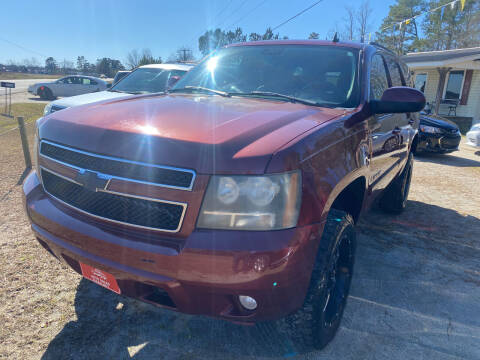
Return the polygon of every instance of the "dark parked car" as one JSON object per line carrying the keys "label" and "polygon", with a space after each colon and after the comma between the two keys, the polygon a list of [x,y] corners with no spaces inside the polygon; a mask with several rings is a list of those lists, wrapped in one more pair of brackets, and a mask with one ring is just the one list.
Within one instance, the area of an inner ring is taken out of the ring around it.
{"label": "dark parked car", "polygon": [[420,113],[420,120],[418,136],[416,144],[413,145],[413,150],[416,154],[424,152],[433,153],[449,153],[457,150],[461,140],[461,136],[459,128],[455,123],[447,119],[427,113]]}
{"label": "dark parked car", "polygon": [[169,93],[143,95],[75,107],[48,115],[37,122],[36,155],[38,166],[24,181],[25,207],[37,240],[46,250],[86,278],[117,293],[181,312],[213,316],[239,323],[275,321],[290,334],[293,341],[321,348],[333,338],[343,314],[352,278],[356,244],[355,225],[361,214],[377,201],[384,211],[399,213],[406,207],[414,159],[410,150],[417,133],[418,113],[426,104],[422,93],[409,87],[408,69],[393,53],[375,45],[319,41],[257,41],[255,42],[231,45],[212,54],[182,78]]}

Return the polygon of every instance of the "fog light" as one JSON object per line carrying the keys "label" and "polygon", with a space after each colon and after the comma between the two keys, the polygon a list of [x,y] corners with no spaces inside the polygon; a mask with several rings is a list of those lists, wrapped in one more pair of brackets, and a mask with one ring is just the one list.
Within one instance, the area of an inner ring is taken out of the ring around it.
{"label": "fog light", "polygon": [[257,307],[257,303],[255,299],[249,296],[240,295],[239,298],[239,300],[242,306],[248,310],[255,310]]}

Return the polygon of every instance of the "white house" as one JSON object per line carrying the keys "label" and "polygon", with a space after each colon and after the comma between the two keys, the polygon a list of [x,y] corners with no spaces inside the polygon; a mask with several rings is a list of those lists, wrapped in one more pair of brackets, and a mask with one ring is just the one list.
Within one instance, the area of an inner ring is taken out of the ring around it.
{"label": "white house", "polygon": [[473,123],[480,122],[480,47],[472,48],[438,51],[409,53],[403,57],[413,74],[414,83],[416,88],[424,92],[428,103],[434,113],[451,118],[464,128],[468,128]]}

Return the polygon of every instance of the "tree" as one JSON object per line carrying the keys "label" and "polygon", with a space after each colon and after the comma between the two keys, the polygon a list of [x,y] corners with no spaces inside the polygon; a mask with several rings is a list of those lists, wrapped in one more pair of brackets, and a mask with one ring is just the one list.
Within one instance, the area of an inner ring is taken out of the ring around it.
{"label": "tree", "polygon": [[278,40],[279,38],[279,34],[274,34],[271,28],[269,27],[268,27],[265,32],[262,36],[262,40]]}
{"label": "tree", "polygon": [[[396,4],[390,6],[389,13],[384,19],[380,28],[385,30],[376,34],[377,41],[383,45],[401,55],[406,54],[404,53],[418,49],[420,42],[420,35],[417,20],[412,18],[422,13],[426,10],[426,0],[397,0]],[[407,19],[411,19],[400,26],[399,23]]]}
{"label": "tree", "polygon": [[353,7],[348,6],[346,7],[345,8],[346,12],[346,16],[343,20],[345,21],[345,28],[346,36],[347,40],[352,41],[355,39],[356,21],[356,12]]}
{"label": "tree", "polygon": [[77,63],[76,67],[79,72],[84,73],[89,73],[89,69],[90,65],[88,61],[86,60],[84,56],[78,56],[77,59]]}
{"label": "tree", "polygon": [[258,41],[262,40],[262,35],[261,35],[257,33],[250,33],[249,38],[248,36],[249,41]]}
{"label": "tree", "polygon": [[48,57],[45,61],[45,69],[47,73],[52,74],[56,72],[57,68],[57,64],[54,58],[52,57]]}
{"label": "tree", "polygon": [[371,26],[370,22],[373,9],[370,7],[369,0],[364,0],[361,4],[357,11],[357,30],[360,40],[362,43],[366,41],[369,30]]}
{"label": "tree", "polygon": [[198,42],[200,51],[204,56],[209,54],[210,52],[223,46],[227,45],[229,40],[225,32],[219,28],[213,30],[209,30],[199,37]]}
{"label": "tree", "polygon": [[319,39],[319,34],[315,32],[311,32],[308,38],[309,39]]}
{"label": "tree", "polygon": [[[280,37],[279,33],[274,34],[272,28],[267,28],[264,34],[255,33],[253,32],[248,35],[243,33],[242,28],[236,28],[235,31],[225,31],[219,28],[213,30],[209,30],[199,37],[198,41],[199,45],[199,49],[202,55],[207,55],[212,51],[232,43],[243,42],[247,41],[247,37],[249,41],[270,40],[279,39]],[[285,35],[282,39],[289,39]]]}
{"label": "tree", "polygon": [[71,73],[72,72],[74,68],[74,64],[72,61],[64,59],[60,64],[60,67],[63,74]]}
{"label": "tree", "polygon": [[152,54],[150,49],[146,48],[144,49],[143,49],[141,58],[139,60],[137,66],[141,66],[151,64],[163,63],[161,57],[155,58]]}
{"label": "tree", "polygon": [[107,76],[108,77],[114,77],[116,73],[120,70],[124,70],[125,68],[124,67],[119,60],[107,58],[103,58],[101,59],[97,59],[96,69],[96,73],[99,74],[103,74]]}
{"label": "tree", "polygon": [[131,69],[138,67],[141,57],[137,49],[133,49],[127,54],[126,61],[127,66]]}
{"label": "tree", "polygon": [[[480,43],[480,5],[478,0],[467,0],[463,11],[461,11],[459,2],[453,7],[447,6],[440,10],[429,13],[426,17],[422,25],[422,31],[426,34],[425,41],[422,42],[423,50],[443,50],[454,49],[460,47],[467,47],[478,46]],[[430,9],[440,6],[449,2],[445,0],[436,0],[429,3]]]}

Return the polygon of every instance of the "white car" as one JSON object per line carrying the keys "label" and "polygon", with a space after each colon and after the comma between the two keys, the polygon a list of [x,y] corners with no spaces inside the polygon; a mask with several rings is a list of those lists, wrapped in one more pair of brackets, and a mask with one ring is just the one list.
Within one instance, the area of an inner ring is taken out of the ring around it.
{"label": "white car", "polygon": [[467,141],[467,145],[480,148],[480,123],[478,123],[473,125],[469,132],[467,132],[466,137]]}
{"label": "white car", "polygon": [[43,99],[53,100],[57,97],[67,97],[101,91],[105,90],[110,86],[107,82],[97,77],[78,75],[73,75],[71,76],[67,76],[51,82],[36,83],[28,87],[28,92],[34,95],[38,95]]}
{"label": "white car", "polygon": [[193,67],[193,65],[179,64],[152,64],[142,66],[133,71],[116,83],[108,90],[56,100],[48,104],[45,108],[44,115],[70,107],[110,99],[133,95],[134,94],[142,94],[162,92],[166,91],[188,71]]}

